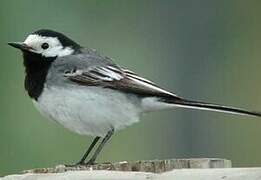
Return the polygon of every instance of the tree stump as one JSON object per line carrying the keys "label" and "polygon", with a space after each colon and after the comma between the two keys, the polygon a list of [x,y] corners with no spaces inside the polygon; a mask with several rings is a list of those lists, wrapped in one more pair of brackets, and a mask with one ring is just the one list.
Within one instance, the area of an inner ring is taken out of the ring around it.
{"label": "tree stump", "polygon": [[88,166],[86,166],[66,167],[65,165],[59,165],[55,167],[47,168],[41,168],[23,171],[23,173],[60,173],[69,171],[92,170],[103,170],[124,171],[147,172],[157,173],[161,173],[175,169],[192,168],[230,168],[232,165],[230,160],[214,158],[208,159],[210,158],[204,158],[202,159],[196,158],[194,159],[177,159],[157,160],[153,160],[128,162],[126,161],[110,163],[105,163]]}
{"label": "tree stump", "polygon": [[[203,180],[201,179],[223,180],[224,176],[228,180],[237,176],[238,172],[243,170],[232,170],[230,160],[211,158],[213,159],[204,158],[202,159],[177,159],[155,160],[128,162],[127,161],[111,163],[105,163],[88,166],[67,167],[64,165],[60,165],[48,168],[40,168],[22,171],[22,174],[14,175],[10,175],[0,178],[0,180],[30,180],[34,179],[41,180],[61,180],[66,179],[83,180],[87,179],[98,180],[102,179],[107,180],[123,180],[121,179],[130,180],[162,180],[160,179],[169,180],[178,180],[182,179],[187,180]],[[253,180],[253,177],[261,177],[261,173],[260,169],[249,170],[247,168],[244,172],[249,179]]]}

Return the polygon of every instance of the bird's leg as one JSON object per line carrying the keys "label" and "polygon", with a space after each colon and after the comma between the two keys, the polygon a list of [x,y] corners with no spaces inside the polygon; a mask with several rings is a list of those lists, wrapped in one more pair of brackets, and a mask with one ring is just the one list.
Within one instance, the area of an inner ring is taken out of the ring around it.
{"label": "bird's leg", "polygon": [[93,165],[97,157],[101,151],[108,140],[110,139],[114,132],[114,129],[113,129],[109,131],[103,139],[99,146],[97,148],[90,160],[85,164],[87,165]]}
{"label": "bird's leg", "polygon": [[71,166],[84,165],[85,163],[84,162],[85,160],[88,156],[94,147],[96,143],[97,143],[100,138],[101,137],[96,136],[98,137],[95,137],[91,144],[85,153],[82,157],[80,161],[77,163],[73,165],[68,165],[66,166]]}
{"label": "bird's leg", "polygon": [[79,165],[84,164],[85,159],[86,159],[96,144],[100,138],[101,137],[96,136],[98,137],[95,137],[91,144],[85,153],[82,157],[81,159],[77,164]]}

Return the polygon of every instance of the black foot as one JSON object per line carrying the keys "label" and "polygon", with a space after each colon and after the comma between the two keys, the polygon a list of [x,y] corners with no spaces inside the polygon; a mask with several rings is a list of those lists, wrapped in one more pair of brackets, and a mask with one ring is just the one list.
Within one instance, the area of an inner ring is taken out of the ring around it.
{"label": "black foot", "polygon": [[84,164],[87,165],[93,165],[97,164],[97,162],[96,164],[94,159],[90,159],[87,163]]}
{"label": "black foot", "polygon": [[89,166],[97,164],[96,162],[95,164],[95,161],[91,159],[92,160],[90,160],[87,162],[79,162],[75,164],[65,164],[66,167],[70,167],[85,166]]}
{"label": "black foot", "polygon": [[74,167],[81,166],[85,166],[86,163],[82,162],[77,162],[79,163],[71,164],[65,164],[66,167]]}

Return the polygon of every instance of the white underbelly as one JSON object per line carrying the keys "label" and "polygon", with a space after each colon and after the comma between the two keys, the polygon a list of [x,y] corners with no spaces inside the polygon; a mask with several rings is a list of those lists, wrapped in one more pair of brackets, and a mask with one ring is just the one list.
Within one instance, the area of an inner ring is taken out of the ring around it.
{"label": "white underbelly", "polygon": [[87,135],[104,137],[109,130],[113,128],[116,130],[121,129],[135,122],[138,122],[140,113],[139,108],[140,102],[120,92],[110,89],[97,87],[71,86],[70,88],[54,87],[45,87],[43,93],[38,99],[38,101],[33,101],[38,110],[43,114],[56,121],[72,131],[80,134]]}

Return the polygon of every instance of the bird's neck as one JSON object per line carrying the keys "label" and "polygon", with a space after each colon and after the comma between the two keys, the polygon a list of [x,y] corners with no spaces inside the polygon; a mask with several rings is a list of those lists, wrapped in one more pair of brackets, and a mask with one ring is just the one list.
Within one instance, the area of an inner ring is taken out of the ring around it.
{"label": "bird's neck", "polygon": [[23,55],[24,59],[25,73],[26,73],[25,78],[25,83],[24,81],[25,88],[28,93],[29,96],[34,99],[37,100],[41,94],[43,90],[47,74],[50,67],[55,58],[56,57],[51,58],[47,58],[43,57],[39,54],[24,52]]}

